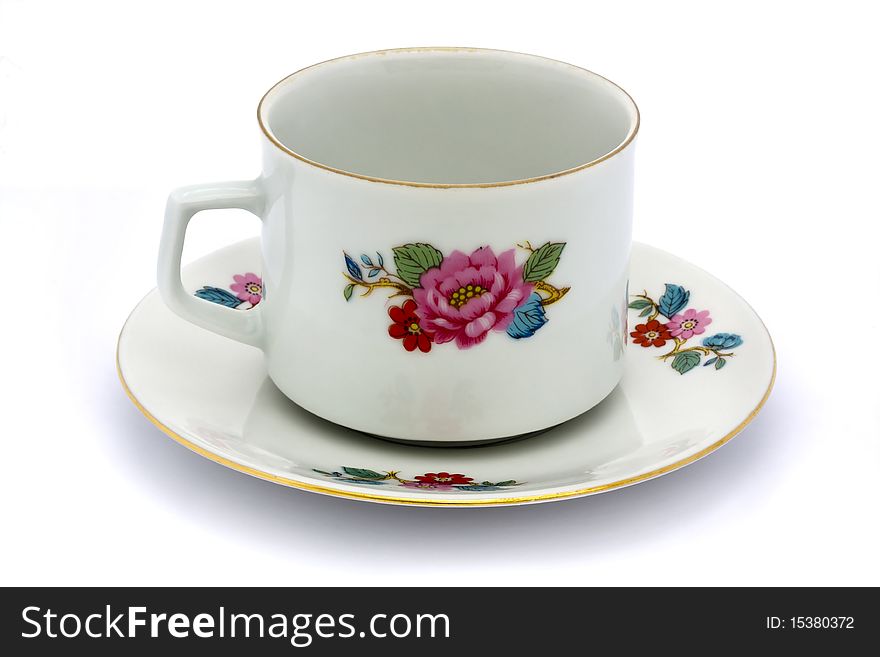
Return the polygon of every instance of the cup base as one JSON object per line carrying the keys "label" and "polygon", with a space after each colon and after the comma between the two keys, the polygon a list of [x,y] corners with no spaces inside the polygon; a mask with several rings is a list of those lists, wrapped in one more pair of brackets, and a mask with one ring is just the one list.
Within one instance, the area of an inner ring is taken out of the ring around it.
{"label": "cup base", "polygon": [[415,446],[420,447],[443,448],[483,447],[492,445],[507,444],[535,437],[550,431],[561,424],[561,423],[546,428],[512,436],[486,439],[482,440],[444,441],[422,440],[411,440],[379,435],[366,432],[357,432],[366,436],[377,439],[398,444]]}

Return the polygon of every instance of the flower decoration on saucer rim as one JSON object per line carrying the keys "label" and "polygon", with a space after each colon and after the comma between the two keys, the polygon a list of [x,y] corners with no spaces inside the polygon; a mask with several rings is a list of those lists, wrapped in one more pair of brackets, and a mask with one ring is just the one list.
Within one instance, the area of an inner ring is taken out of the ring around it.
{"label": "flower decoration on saucer rim", "polygon": [[262,298],[263,291],[261,278],[252,272],[244,274],[233,275],[234,282],[230,287],[240,300],[249,302],[253,306],[259,303]]}
{"label": "flower decoration on saucer rim", "polygon": [[484,481],[478,482],[473,478],[460,473],[452,473],[444,471],[430,472],[408,479],[400,476],[400,472],[395,470],[381,472],[368,469],[344,466],[340,471],[326,471],[314,469],[317,473],[341,482],[371,486],[381,486],[394,485],[406,488],[447,492],[452,491],[475,492],[496,491],[518,486],[523,483],[512,479],[498,482]]}
{"label": "flower decoration on saucer rim", "polygon": [[[636,325],[630,334],[633,343],[645,348],[664,348],[669,341],[674,343],[671,349],[657,358],[670,364],[673,369],[683,375],[698,366],[703,359],[703,367],[713,365],[715,370],[721,370],[735,354],[731,350],[743,345],[742,336],[732,333],[717,333],[703,338],[700,345],[688,345],[689,340],[706,333],[706,327],[713,322],[710,311],[687,308],[690,298],[690,291],[677,284],[666,283],[663,295],[656,301],[645,292],[634,296],[628,307],[632,310],[640,311],[639,317],[647,318],[645,322]],[[657,318],[665,318],[664,322]]]}
{"label": "flower decoration on saucer rim", "polygon": [[207,285],[203,286],[194,293],[199,298],[235,309],[248,310],[258,305],[264,296],[262,278],[251,272],[242,274],[235,274],[228,290],[223,288]]}
{"label": "flower decoration on saucer rim", "polygon": [[469,349],[482,343],[491,332],[505,333],[513,339],[531,338],[548,320],[544,308],[562,298],[571,288],[558,288],[547,281],[559,262],[566,242],[548,242],[535,250],[528,241],[518,246],[530,254],[518,265],[513,247],[498,254],[489,246],[482,246],[467,254],[457,249],[446,255],[428,243],[411,243],[392,248],[394,267],[389,269],[382,254],[378,251],[375,258],[363,253],[358,260],[343,251],[345,267],[343,274],[347,282],[343,290],[345,301],[351,300],[355,290],[364,290],[359,296],[368,297],[376,288],[386,288],[391,292],[390,299],[400,296],[409,298],[400,306],[391,306],[388,312],[393,322],[388,329],[390,337],[402,340],[406,351],[429,353],[433,345],[453,343],[460,349]]}
{"label": "flower decoration on saucer rim", "polygon": [[637,325],[635,331],[631,333],[634,343],[646,348],[651,346],[658,347],[662,347],[669,341],[673,339],[667,327],[661,324],[658,320],[654,319],[644,324]]}

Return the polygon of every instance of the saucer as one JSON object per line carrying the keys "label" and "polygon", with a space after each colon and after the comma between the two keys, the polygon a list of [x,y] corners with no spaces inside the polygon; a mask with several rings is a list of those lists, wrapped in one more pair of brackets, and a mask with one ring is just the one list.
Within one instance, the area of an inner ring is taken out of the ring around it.
{"label": "saucer", "polygon": [[[618,357],[625,359],[623,381],[605,401],[585,414],[541,434],[521,440],[476,447],[431,447],[389,442],[332,424],[300,408],[281,394],[267,376],[261,351],[195,327],[167,309],[154,289],[132,311],[119,337],[117,361],[120,380],[132,402],[163,432],[192,451],[233,469],[286,486],[328,495],[389,504],[464,507],[526,504],[590,495],[642,482],[690,464],[725,444],[753,419],[769,396],[775,376],[775,350],[765,326],[747,303],[722,282],[678,257],[645,245],[633,244],[628,305],[609,316],[607,340]],[[184,268],[183,285],[199,297],[244,312],[259,303],[260,240],[252,239],[221,249]]]}

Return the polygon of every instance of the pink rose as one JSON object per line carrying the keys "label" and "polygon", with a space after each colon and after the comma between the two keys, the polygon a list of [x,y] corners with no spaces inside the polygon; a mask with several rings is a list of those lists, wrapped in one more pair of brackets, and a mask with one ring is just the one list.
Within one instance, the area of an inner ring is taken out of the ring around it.
{"label": "pink rose", "polygon": [[459,251],[454,251],[442,261],[441,265],[425,271],[420,278],[420,287],[413,290],[413,295],[418,305],[418,314],[422,319],[422,329],[434,335],[435,343],[445,343],[454,340],[459,349],[467,349],[483,341],[490,330],[505,331],[513,319],[515,309],[527,300],[533,289],[532,285],[523,281],[522,266],[516,267],[513,248],[496,257],[491,248],[481,247],[468,256]]}

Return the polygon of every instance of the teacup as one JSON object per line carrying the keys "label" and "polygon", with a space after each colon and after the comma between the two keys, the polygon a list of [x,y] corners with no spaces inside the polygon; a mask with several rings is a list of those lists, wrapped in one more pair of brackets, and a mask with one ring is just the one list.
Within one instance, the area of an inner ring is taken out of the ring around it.
{"label": "teacup", "polygon": [[[639,123],[638,109],[627,93],[608,80],[579,67],[531,55],[482,49],[418,48],[365,53],[317,64],[283,79],[268,91],[257,108],[263,148],[263,172],[256,180],[191,186],[170,193],[159,257],[159,290],[170,309],[196,325],[263,350],[269,377],[287,397],[320,417],[363,432],[406,441],[455,444],[492,440],[540,431],[583,413],[604,399],[620,381],[631,233],[634,142]],[[196,211],[240,207],[262,218],[263,272],[239,278],[232,291],[254,307],[234,310],[196,297],[181,286],[179,268],[186,226]]]}

